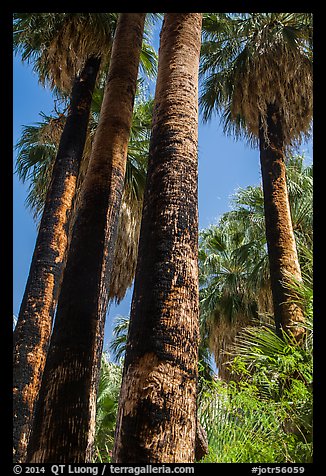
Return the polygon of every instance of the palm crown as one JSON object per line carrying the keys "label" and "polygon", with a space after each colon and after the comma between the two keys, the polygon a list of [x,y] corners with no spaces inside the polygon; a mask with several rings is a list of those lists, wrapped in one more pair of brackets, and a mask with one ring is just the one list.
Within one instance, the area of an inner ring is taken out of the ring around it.
{"label": "palm crown", "polygon": [[312,49],[311,45],[312,31],[312,14],[275,13],[224,14],[216,13],[204,14],[203,27],[203,39],[200,72],[203,78],[200,102],[204,120],[208,120],[214,111],[221,113],[226,132],[241,136],[245,135],[255,142],[261,125],[266,129],[266,113],[268,103],[275,104],[281,112],[285,146],[289,145],[309,133],[312,116]]}
{"label": "palm crown", "polygon": [[[86,59],[92,56],[101,58],[103,71],[107,72],[113,39],[118,17],[117,13],[20,13],[14,15],[14,31],[13,42],[15,51],[21,53],[23,61],[32,62],[34,71],[38,74],[41,84],[47,84],[62,95],[67,93],[71,90],[73,79],[81,70]],[[155,51],[148,41],[150,36],[154,15],[148,14],[141,56],[141,69],[143,73],[152,78],[156,73],[157,58]],[[99,75],[99,81],[103,81],[103,76]]]}
{"label": "palm crown", "polygon": [[38,73],[39,79],[42,84],[48,84],[53,88],[58,88],[61,93],[70,91],[73,80],[83,66],[85,59],[91,56],[109,58],[117,17],[117,13],[44,13],[40,14],[26,13],[14,14],[14,47],[17,52],[21,52],[23,61],[33,61],[33,70]]}

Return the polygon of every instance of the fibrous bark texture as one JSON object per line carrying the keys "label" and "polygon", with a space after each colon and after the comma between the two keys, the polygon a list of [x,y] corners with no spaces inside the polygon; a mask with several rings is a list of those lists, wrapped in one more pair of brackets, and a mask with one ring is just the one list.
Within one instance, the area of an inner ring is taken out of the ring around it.
{"label": "fibrous bark texture", "polygon": [[270,271],[275,323],[277,332],[281,335],[281,329],[287,333],[291,332],[299,341],[305,330],[299,325],[303,320],[303,313],[301,308],[294,302],[294,298],[288,285],[292,276],[296,281],[301,281],[301,275],[291,217],[286,180],[286,167],[284,157],[284,149],[283,136],[280,118],[281,111],[273,104],[269,104],[267,110],[267,130],[260,129],[260,154],[263,186],[266,233]]}
{"label": "fibrous bark texture", "polygon": [[28,462],[81,463],[91,460],[95,426],[96,395],[103,340],[105,318],[108,300],[109,277],[112,264],[118,217],[123,187],[128,145],[145,17],[144,13],[120,13],[114,40],[107,82],[98,126],[73,228],[69,253],[63,279],[56,317],[35,417],[35,421],[28,451]]}
{"label": "fibrous bark texture", "polygon": [[197,91],[202,14],[198,13],[166,13],[163,26],[159,54],[159,61],[147,180],[145,191],[138,257],[122,386],[120,397],[113,461],[119,463],[152,463],[193,462],[195,456],[198,332],[198,260],[197,150],[198,106]]}
{"label": "fibrous bark texture", "polygon": [[14,462],[24,462],[34,409],[39,390],[52,328],[52,322],[65,261],[70,212],[76,189],[76,182],[85,142],[92,95],[100,62],[99,58],[90,58],[79,76],[75,80],[71,95],[69,111],[60,141],[51,181],[47,195],[28,278],[14,334],[13,387],[13,416]]}

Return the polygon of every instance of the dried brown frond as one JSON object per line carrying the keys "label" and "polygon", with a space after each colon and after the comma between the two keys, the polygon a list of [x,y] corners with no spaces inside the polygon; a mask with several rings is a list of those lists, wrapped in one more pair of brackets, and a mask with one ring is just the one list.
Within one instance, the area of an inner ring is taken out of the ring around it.
{"label": "dried brown frond", "polygon": [[256,294],[257,311],[258,315],[269,314],[273,313],[273,302],[271,288],[269,282],[267,282],[261,289],[260,287],[258,294]]}
{"label": "dried brown frond", "polygon": [[41,144],[45,144],[49,143],[54,145],[58,148],[60,140],[64,127],[66,121],[66,117],[64,114],[60,114],[58,117],[50,118],[48,122],[43,125],[40,131],[39,140]]}
{"label": "dried brown frond", "polygon": [[235,79],[235,86],[231,110],[232,117],[236,119],[238,115],[245,118],[247,130],[258,138],[260,119],[266,132],[266,113],[268,104],[276,104],[279,108],[284,134],[284,145],[290,145],[301,140],[302,136],[308,136],[310,131],[313,111],[313,78],[312,63],[308,56],[299,48],[290,48],[284,43],[280,41],[272,46],[265,42],[263,37],[261,42],[257,41],[255,54],[249,56],[246,64]]}
{"label": "dried brown frond", "polygon": [[[251,312],[238,312],[234,318],[232,323],[224,316],[220,313],[215,314],[215,319],[211,319],[209,325],[210,329],[208,329],[209,341],[208,343],[209,349],[214,356],[215,362],[219,372],[219,377],[225,380],[229,380],[231,376],[231,372],[229,368],[230,358],[230,352],[240,331],[249,326],[253,326],[260,325],[264,316],[273,314],[273,304],[271,291],[269,282],[267,282],[256,291],[251,298],[254,298],[257,306],[257,313],[255,318]],[[232,374],[232,379],[237,378]]]}
{"label": "dried brown frond", "polygon": [[101,31],[93,31],[90,23],[89,14],[79,15],[75,14],[70,16],[69,20],[63,23],[62,27],[52,39],[47,48],[43,50],[40,61],[44,65],[43,72],[40,76],[41,84],[50,79],[51,87],[56,87],[65,92],[69,92],[72,86],[74,78],[79,74],[83,67],[87,58],[92,56],[97,57],[101,57],[104,62],[108,61],[111,52],[112,38],[105,30]]}
{"label": "dried brown frond", "polygon": [[239,332],[252,323],[251,317],[247,315],[239,315],[232,324],[225,319],[221,318],[211,324],[212,327],[209,333],[210,338],[208,343],[209,349],[214,356],[215,362],[218,369],[219,377],[224,380],[228,380],[230,377],[230,372],[227,365],[229,358],[229,352]]}
{"label": "dried brown frond", "polygon": [[118,303],[123,299],[127,290],[132,284],[135,274],[137,258],[143,200],[136,200],[134,196],[125,188],[122,198],[119,219],[117,236],[114,257],[110,286],[109,298],[114,300]]}

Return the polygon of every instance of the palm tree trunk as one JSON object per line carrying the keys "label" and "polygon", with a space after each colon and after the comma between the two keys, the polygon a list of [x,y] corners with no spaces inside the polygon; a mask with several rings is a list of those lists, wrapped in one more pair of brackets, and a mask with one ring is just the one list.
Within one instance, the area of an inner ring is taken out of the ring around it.
{"label": "palm tree trunk", "polygon": [[91,460],[95,425],[96,395],[102,349],[105,318],[109,292],[109,278],[111,269],[121,197],[123,189],[128,145],[145,17],[145,13],[120,13],[112,50],[106,88],[89,164],[83,185],[60,294],[55,322],[34,420],[34,424],[28,449],[28,462],[81,463]]}
{"label": "palm tree trunk", "polygon": [[35,403],[38,394],[51,332],[54,310],[56,306],[64,264],[64,259],[67,246],[67,227],[69,223],[70,211],[75,193],[77,177],[85,143],[93,90],[100,64],[100,59],[92,57],[86,61],[83,71],[75,80],[72,90],[69,111],[60,142],[53,170],[52,178],[46,200],[27,282],[14,335],[13,392],[13,416],[14,462],[24,462]]}
{"label": "palm tree trunk", "polygon": [[293,297],[286,283],[289,283],[291,275],[297,280],[301,281],[301,273],[293,230],[286,181],[286,168],[284,158],[283,136],[279,110],[275,104],[269,104],[267,110],[267,128],[260,127],[259,137],[260,143],[260,154],[263,188],[266,232],[274,312],[276,331],[281,336],[281,330],[292,333],[299,341],[305,329],[297,325],[303,321],[303,313],[300,307],[293,301]]}
{"label": "palm tree trunk", "polygon": [[197,108],[198,104],[197,89],[202,15],[198,13],[166,13],[161,35],[159,62],[146,189],[145,190],[139,249],[123,378],[119,406],[113,462],[133,463],[192,462],[195,456],[197,374],[199,329],[198,320],[198,220],[197,187]]}

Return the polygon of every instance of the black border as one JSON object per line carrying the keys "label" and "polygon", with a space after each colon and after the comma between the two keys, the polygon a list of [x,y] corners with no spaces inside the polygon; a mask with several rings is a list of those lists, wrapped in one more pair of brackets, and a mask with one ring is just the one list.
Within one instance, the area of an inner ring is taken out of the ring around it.
{"label": "black border", "polygon": [[[12,261],[13,253],[13,168],[12,163],[13,85],[12,14],[26,9],[26,3],[18,2],[9,8],[2,8],[0,29],[1,39],[1,65],[2,121],[1,130],[3,139],[1,148],[2,164],[0,175],[1,209],[1,228],[2,312],[5,316],[1,324],[2,343],[0,347],[3,354],[0,361],[5,370],[1,388],[1,427],[2,431],[0,469],[8,467],[9,471],[1,471],[1,474],[12,474],[12,398],[11,394],[12,370],[12,317],[13,271]],[[323,447],[321,436],[323,430],[320,416],[323,357],[322,346],[323,340],[322,323],[325,319],[321,302],[322,290],[325,279],[325,272],[322,268],[323,236],[323,211],[325,200],[321,193],[323,177],[324,145],[320,139],[324,131],[321,122],[321,103],[322,55],[324,47],[322,43],[322,13],[321,2],[299,2],[287,1],[260,2],[230,1],[220,5],[216,2],[186,2],[187,10],[197,11],[199,7],[205,11],[216,10],[240,12],[253,11],[275,11],[312,12],[314,16],[314,122],[313,130],[314,178],[314,287],[314,353],[315,357],[314,370],[314,441],[314,462],[309,465],[295,465],[307,467],[305,474],[320,474],[319,467],[323,461],[322,451]],[[206,464],[200,469],[206,471],[214,468],[215,464],[219,464],[218,469],[222,470],[220,474],[227,474],[229,469],[237,474],[251,474],[252,463],[231,464],[221,463]],[[154,8],[158,13],[170,6],[176,11],[178,3],[169,1],[140,3],[137,8],[146,11]],[[62,11],[54,8],[44,8],[50,5],[37,5],[29,3],[29,7],[39,12],[50,11]],[[178,11],[183,12],[186,8],[180,1]],[[127,11],[136,5],[123,4]],[[277,466],[277,464],[261,464],[260,467]],[[195,473],[199,472],[198,464],[195,464]],[[106,4],[100,10],[114,5]],[[60,2],[55,2],[56,8],[60,7]],[[70,4],[72,11],[77,10]],[[62,3],[63,10],[67,5]],[[280,466],[290,466],[285,464]]]}

